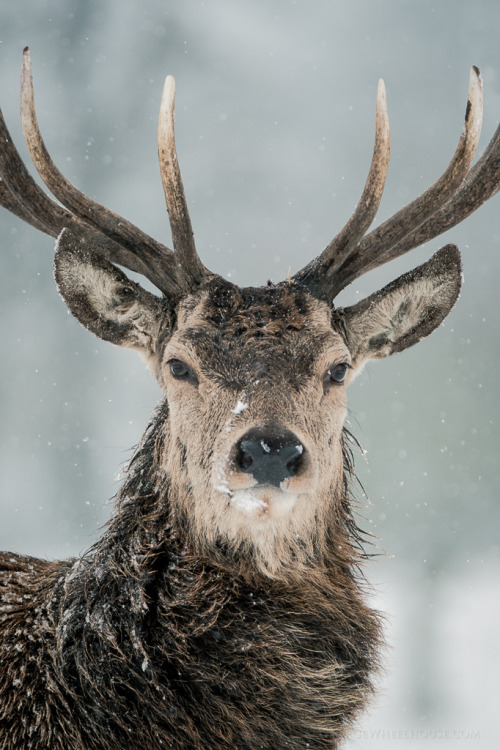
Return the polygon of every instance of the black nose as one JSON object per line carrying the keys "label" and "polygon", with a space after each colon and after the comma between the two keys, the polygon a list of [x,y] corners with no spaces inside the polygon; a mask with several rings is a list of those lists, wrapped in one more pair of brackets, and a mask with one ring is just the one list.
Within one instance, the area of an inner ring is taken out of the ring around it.
{"label": "black nose", "polygon": [[234,462],[240,472],[251,474],[259,484],[270,484],[278,487],[285,479],[295,476],[299,471],[304,462],[305,448],[299,439],[289,430],[274,431],[268,428],[251,428],[239,441],[235,446],[236,452]]}

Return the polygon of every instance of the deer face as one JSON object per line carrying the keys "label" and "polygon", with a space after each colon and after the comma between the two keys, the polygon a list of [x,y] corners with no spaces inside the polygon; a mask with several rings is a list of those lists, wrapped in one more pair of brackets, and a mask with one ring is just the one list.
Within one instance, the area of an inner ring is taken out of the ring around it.
{"label": "deer face", "polygon": [[169,475],[178,477],[180,493],[191,506],[191,515],[199,531],[211,529],[213,534],[241,540],[277,537],[293,527],[296,533],[311,525],[341,478],[342,455],[340,438],[346,413],[345,381],[351,358],[343,338],[333,329],[329,307],[293,284],[241,290],[215,279],[206,289],[180,306],[177,329],[163,350],[160,371],[170,408],[170,446],[166,459]]}

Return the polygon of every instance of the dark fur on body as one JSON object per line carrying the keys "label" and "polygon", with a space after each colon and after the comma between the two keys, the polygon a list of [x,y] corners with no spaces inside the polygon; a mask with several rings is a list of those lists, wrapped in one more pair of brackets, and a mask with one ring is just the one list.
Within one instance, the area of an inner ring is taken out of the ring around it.
{"label": "dark fur on body", "polygon": [[[143,442],[130,464],[129,474],[118,499],[118,510],[101,540],[81,560],[52,563],[5,553],[0,559],[2,604],[0,615],[4,640],[0,649],[0,748],[103,749],[125,748],[305,748],[334,748],[371,692],[370,677],[374,669],[379,638],[378,616],[364,605],[352,565],[357,559],[358,536],[346,495],[331,518],[329,549],[323,550],[323,561],[300,575],[272,581],[254,573],[247,555],[231,553],[221,545],[212,559],[193,553],[185,542],[185,519],[176,518],[167,479],[154,463],[160,449],[168,407],[165,401],[159,408]],[[344,551],[343,565],[339,560],[339,545]]]}

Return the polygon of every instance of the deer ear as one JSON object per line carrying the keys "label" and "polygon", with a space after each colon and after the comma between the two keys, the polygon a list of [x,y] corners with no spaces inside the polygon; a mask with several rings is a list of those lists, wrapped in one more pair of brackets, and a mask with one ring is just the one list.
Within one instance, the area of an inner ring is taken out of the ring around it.
{"label": "deer ear", "polygon": [[152,355],[156,352],[160,329],[168,317],[164,301],[145,290],[68,230],[63,230],[56,245],[55,266],[55,276],[59,291],[72,314],[89,330],[100,338],[121,346],[134,348],[147,355]]}
{"label": "deer ear", "polygon": [[443,321],[454,305],[459,295],[462,277],[460,254],[456,246],[448,245],[437,252],[429,261],[397,279],[382,289],[353,306],[340,311],[344,319],[347,344],[352,356],[354,369],[359,369],[367,359],[379,359],[408,348],[432,332]]}

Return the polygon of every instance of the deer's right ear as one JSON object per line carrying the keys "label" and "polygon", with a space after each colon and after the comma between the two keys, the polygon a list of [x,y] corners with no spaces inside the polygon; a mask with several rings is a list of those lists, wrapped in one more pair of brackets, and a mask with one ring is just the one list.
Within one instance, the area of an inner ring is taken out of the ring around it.
{"label": "deer's right ear", "polygon": [[168,316],[164,301],[145,290],[68,230],[63,230],[56,245],[55,266],[55,276],[58,288],[71,313],[89,330],[100,338],[118,345],[136,349],[148,357],[155,354],[160,333]]}
{"label": "deer's right ear", "polygon": [[440,250],[427,262],[400,277],[382,289],[351,307],[345,308],[343,312],[348,347],[352,356],[354,371],[359,370],[367,359],[379,359],[408,348],[428,335],[440,325],[455,303],[460,292],[462,272],[459,250],[453,245],[447,245]]}

